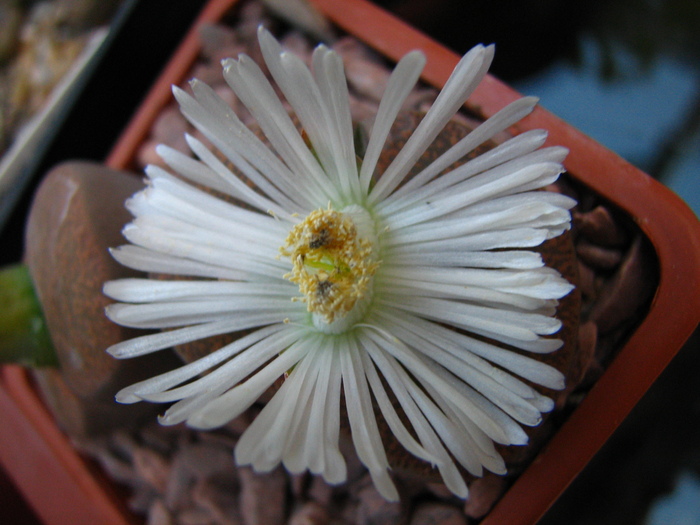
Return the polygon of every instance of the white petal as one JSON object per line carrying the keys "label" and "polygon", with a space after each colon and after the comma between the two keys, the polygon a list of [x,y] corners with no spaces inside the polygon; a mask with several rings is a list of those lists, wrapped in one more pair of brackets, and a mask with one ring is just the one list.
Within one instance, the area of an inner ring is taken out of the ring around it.
{"label": "white petal", "polygon": [[[283,374],[297,363],[304,355],[306,351],[303,344],[296,343],[287,348],[272,361],[245,381],[212,401],[188,418],[187,422],[191,427],[204,429],[215,428],[224,425],[240,414],[249,407]],[[241,354],[220,368],[228,367],[220,374],[230,383],[236,383],[256,369],[269,358],[271,353],[277,353],[289,342],[286,339],[275,341],[276,345],[271,345],[250,358],[247,354],[254,353],[250,350]],[[215,374],[222,369],[217,369],[203,379]],[[234,364],[237,358],[240,362]]]}
{"label": "white petal", "polygon": [[400,183],[418,159],[479,83],[486,73],[493,57],[493,46],[486,47],[476,46],[461,59],[432,106],[404,146],[381,177],[369,196],[369,202],[373,204],[378,202],[391,193]]}
{"label": "white petal", "polygon": [[425,56],[420,51],[413,51],[404,56],[398,63],[392,72],[381,100],[370,135],[369,140],[361,168],[360,180],[364,193],[368,191],[371,179],[375,171],[376,165],[392,125],[405,100],[415,85],[425,65]]}
{"label": "white petal", "polygon": [[[124,403],[129,403],[141,400],[143,396],[165,391],[194,377],[270,336],[283,330],[284,325],[274,325],[260,329],[229,344],[193,362],[173,370],[131,385],[121,390],[117,395],[117,401]],[[179,331],[166,332],[162,334],[154,334],[154,336],[183,333],[187,328]],[[237,331],[237,327],[233,326],[231,332]],[[192,327],[195,331],[199,327]]]}
{"label": "white petal", "polygon": [[319,195],[319,206],[336,196],[332,188],[328,188],[328,180],[319,164],[299,134],[294,124],[259,67],[249,57],[241,56],[239,61],[228,60],[224,62],[224,77],[254,117],[275,150],[295,175],[301,185],[313,195]]}
{"label": "white petal", "polygon": [[[494,136],[520,120],[533,110],[538,100],[534,97],[523,97],[505,107],[480,125],[448,150],[421,172],[410,180],[394,194],[395,196],[404,195],[413,191],[426,183],[454,163],[461,159],[474,149]],[[513,155],[522,156],[520,146],[523,139],[519,139],[494,150],[490,155],[481,155],[479,160],[485,164],[483,170],[511,159]],[[441,183],[447,184],[452,182],[448,175],[441,178]],[[541,145],[539,139],[536,144]],[[535,144],[529,143],[529,147]],[[538,138],[542,137],[542,132]]]}

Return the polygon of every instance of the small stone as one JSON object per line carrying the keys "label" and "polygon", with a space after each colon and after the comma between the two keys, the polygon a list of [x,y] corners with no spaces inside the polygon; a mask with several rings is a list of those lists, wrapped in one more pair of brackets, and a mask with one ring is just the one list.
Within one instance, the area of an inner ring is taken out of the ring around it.
{"label": "small stone", "polygon": [[330,517],[328,511],[323,506],[316,502],[312,501],[304,504],[297,510],[292,515],[287,525],[325,525],[330,523]]}
{"label": "small stone", "polygon": [[237,97],[231,88],[227,85],[219,85],[214,88],[214,90],[219,97],[231,108],[237,113],[240,111],[239,106],[241,105]]}
{"label": "small stone", "polygon": [[356,513],[356,523],[359,525],[400,525],[406,523],[406,514],[400,502],[390,502],[378,493],[371,480],[368,474],[361,484],[362,488],[358,491],[358,499],[359,501]]}
{"label": "small stone", "polygon": [[298,500],[302,500],[306,499],[308,486],[309,486],[311,476],[308,471],[306,471],[300,474],[291,474],[290,479],[290,486],[293,497]]}
{"label": "small stone", "polygon": [[464,515],[459,508],[443,503],[424,503],[418,505],[414,511],[410,521],[408,525],[466,525],[467,521]]}
{"label": "small stone", "polygon": [[213,525],[214,523],[209,512],[205,509],[194,507],[185,509],[178,513],[176,521],[179,525]]}
{"label": "small stone", "polygon": [[72,440],[81,453],[88,455],[96,461],[109,477],[117,482],[128,486],[132,486],[138,483],[137,475],[133,466],[130,462],[116,456],[105,444],[98,442],[94,439],[84,441]]}
{"label": "small stone", "polygon": [[483,518],[491,509],[504,492],[506,487],[506,479],[500,476],[491,474],[487,474],[483,477],[477,479],[469,485],[469,494],[464,506],[464,514],[469,517],[475,519]]}
{"label": "small stone", "polygon": [[191,133],[192,127],[185,118],[176,106],[172,105],[162,111],[153,124],[151,131],[151,140],[160,144],[164,144],[184,152],[189,151],[184,137],[185,133]]}
{"label": "small stone", "polygon": [[160,155],[156,152],[156,148],[160,143],[155,140],[146,140],[140,145],[136,155],[135,162],[137,167],[142,170],[144,168],[149,165],[156,165],[165,168],[166,165]]}
{"label": "small stone", "polygon": [[308,39],[299,31],[291,31],[282,38],[280,42],[283,48],[301,58],[309,66],[311,62],[311,57],[313,49]]}
{"label": "small stone", "polygon": [[170,473],[170,464],[165,458],[156,452],[150,449],[142,447],[139,447],[134,450],[133,457],[133,461],[136,472],[160,494],[165,493]]}
{"label": "small stone", "polygon": [[309,497],[322,505],[329,505],[333,496],[334,488],[330,485],[320,476],[314,476],[308,491],[308,495]]}
{"label": "small stone", "polygon": [[597,293],[596,290],[596,275],[593,269],[582,261],[578,260],[577,262],[578,276],[579,277],[578,286],[584,298],[591,299],[595,297]]}
{"label": "small stone", "polygon": [[218,525],[238,525],[242,522],[238,505],[238,479],[234,471],[228,471],[215,474],[197,483],[193,491],[193,501],[199,507],[206,509],[209,514]]}
{"label": "small stone", "polygon": [[196,79],[212,87],[220,85],[224,82],[221,65],[218,63],[206,63],[200,62],[195,64],[185,79],[189,80]]}
{"label": "small stone", "polygon": [[202,24],[199,28],[199,37],[201,45],[201,53],[204,58],[214,62],[218,62],[217,58],[222,48],[226,48],[234,46],[237,42],[236,31],[231,28],[221,24],[212,24]]}
{"label": "small stone", "polygon": [[165,504],[162,499],[156,499],[149,508],[148,512],[146,525],[175,525],[172,515]]}
{"label": "small stone", "polygon": [[132,492],[130,497],[128,500],[128,506],[134,513],[141,514],[146,514],[152,506],[154,501],[161,496],[149,485],[142,480],[134,486],[132,486]]}
{"label": "small stone", "polygon": [[233,471],[235,466],[232,454],[228,449],[210,444],[186,445],[176,453],[173,459],[166,491],[166,502],[171,509],[179,510],[190,506],[192,497],[191,490],[197,482],[203,480],[220,472]]}
{"label": "small stone", "polygon": [[570,394],[575,391],[593,369],[598,368],[598,364],[596,359],[597,333],[597,327],[595,323],[589,321],[581,325],[578,330],[577,349],[573,362],[571,364],[571,370],[567,375],[567,382],[565,390],[556,393],[554,398],[558,408],[563,408],[569,399]]}
{"label": "small stone", "polygon": [[603,247],[581,239],[576,246],[576,253],[581,259],[592,267],[604,270],[610,270],[616,268],[622,260],[623,255],[621,249],[609,248]]}
{"label": "small stone", "polygon": [[340,55],[344,63],[348,84],[355,92],[376,102],[380,101],[385,90],[390,74],[388,68],[374,59],[365,46],[353,38],[342,38],[333,45],[333,49]]}
{"label": "small stone", "polygon": [[247,525],[270,525],[281,524],[285,522],[286,484],[286,477],[283,470],[279,468],[268,473],[256,473],[248,467],[238,469],[241,483],[240,506],[243,522]]}
{"label": "small stone", "polygon": [[438,498],[444,500],[453,498],[454,496],[444,483],[434,482],[430,482],[425,485],[427,490],[432,494]]}
{"label": "small stone", "polygon": [[613,217],[608,208],[599,205],[590,211],[582,213],[573,213],[573,219],[574,227],[585,237],[592,242],[599,245],[607,247],[619,247],[625,245],[628,240],[628,235]]}
{"label": "small stone", "polygon": [[596,303],[591,310],[589,319],[597,323],[599,334],[605,334],[612,331],[633,317],[639,308],[645,304],[651,297],[655,289],[656,277],[654,272],[648,263],[649,257],[646,253],[647,248],[641,235],[638,235],[612,278],[603,287]]}

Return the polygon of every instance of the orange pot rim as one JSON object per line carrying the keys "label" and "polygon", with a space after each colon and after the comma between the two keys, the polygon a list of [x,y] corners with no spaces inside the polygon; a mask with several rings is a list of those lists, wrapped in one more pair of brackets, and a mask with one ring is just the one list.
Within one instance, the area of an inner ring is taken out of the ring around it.
{"label": "orange pot rim", "polygon": [[[570,152],[564,164],[571,175],[627,212],[651,241],[659,260],[660,282],[648,315],[585,399],[482,523],[528,524],[537,521],[596,453],[675,355],[700,321],[700,223],[685,203],[671,191],[615,154],[539,106],[532,114],[517,125],[516,130],[548,129],[548,144],[568,147]],[[308,0],[335,25],[356,37],[392,61],[397,61],[408,52],[419,48],[426,54],[427,62],[422,78],[426,83],[441,88],[460,59],[458,55],[366,0]],[[181,83],[198,51],[198,47],[180,50],[167,72],[154,88],[147,100],[160,105],[155,109],[143,109],[135,117],[129,130],[137,133],[141,139],[125,148],[119,143],[106,163],[119,169],[128,166],[137,145],[146,135],[155,115],[170,99],[170,85]],[[466,103],[467,109],[487,118],[522,95],[488,74]],[[206,8],[219,17],[238,0],[213,0]]]}

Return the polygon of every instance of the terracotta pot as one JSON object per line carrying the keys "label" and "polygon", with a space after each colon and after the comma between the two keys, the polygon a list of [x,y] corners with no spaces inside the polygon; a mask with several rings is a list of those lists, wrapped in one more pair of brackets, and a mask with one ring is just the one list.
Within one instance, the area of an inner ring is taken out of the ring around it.
{"label": "terracotta pot", "polygon": [[[700,320],[700,224],[690,209],[672,192],[608,150],[541,108],[516,126],[518,131],[540,128],[549,130],[549,143],[568,147],[571,151],[565,163],[570,176],[626,212],[650,240],[659,262],[659,284],[647,315],[582,402],[484,520],[482,524],[529,524],[537,521],[609,437],[685,342]],[[37,513],[49,524],[72,523],[128,524],[134,522],[114,490],[78,455],[52,421],[22,370],[7,366],[0,377],[0,458]],[[353,35],[393,61],[413,49],[422,49],[428,58],[423,80],[439,88],[443,85],[460,57],[364,0],[309,0],[340,28]],[[199,52],[196,29],[191,30],[106,161],[111,168],[130,169],[134,155],[160,110],[171,101],[170,85],[180,83]],[[489,75],[466,104],[469,110],[487,118],[520,95]],[[237,0],[212,0],[195,24],[217,21]]]}

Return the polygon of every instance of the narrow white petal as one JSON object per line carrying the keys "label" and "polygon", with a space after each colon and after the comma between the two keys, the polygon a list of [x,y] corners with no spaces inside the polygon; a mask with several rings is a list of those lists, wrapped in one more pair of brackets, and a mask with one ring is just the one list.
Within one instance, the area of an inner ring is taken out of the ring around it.
{"label": "narrow white petal", "polygon": [[202,300],[207,298],[227,296],[231,297],[253,295],[258,296],[280,296],[288,298],[296,293],[296,287],[292,284],[287,282],[271,283],[252,283],[221,281],[168,281],[137,278],[126,278],[105,283],[103,290],[104,294],[118,301],[139,303],[169,301],[176,299],[187,299]]}
{"label": "narrow white petal", "polygon": [[170,330],[138,337],[120,342],[108,348],[107,352],[116,358],[121,359],[136,357],[189,342],[220,334],[233,332],[238,322],[227,319],[222,321],[190,326],[176,330]]}
{"label": "narrow white petal", "polygon": [[390,400],[372,363],[367,353],[361,351],[361,356],[365,370],[366,375],[375,399],[387,423],[395,436],[408,452],[421,459],[435,465],[441,462],[438,458],[426,450],[418,443],[414,439],[404,426],[392,405]]}
{"label": "narrow white petal", "polygon": [[564,388],[564,376],[556,369],[539,361],[483,341],[478,340],[440,325],[413,315],[394,310],[392,319],[396,322],[404,318],[403,327],[415,327],[415,331],[419,331],[422,336],[439,344],[448,351],[453,348],[462,349],[466,352],[472,353],[537,384],[558,390]]}
{"label": "narrow white petal", "polygon": [[[211,401],[204,407],[188,418],[188,424],[193,427],[203,429],[219,427],[237,416],[253,404],[277,379],[298,362],[306,352],[304,345],[298,343],[290,346],[280,353],[280,348],[284,348],[290,341],[286,340],[274,341],[258,355],[248,358],[249,351],[241,354],[228,363],[224,367],[228,366],[228,370],[222,371],[221,376],[226,378],[227,382],[232,382],[236,383],[249,374],[270,358],[270,354],[280,354],[259,371],[255,372],[251,377],[222,395]],[[240,359],[240,363],[233,364],[235,359]],[[217,370],[208,375],[216,374],[220,369]]]}
{"label": "narrow white petal", "polygon": [[198,140],[192,136],[186,134],[186,140],[190,148],[199,158],[204,163],[232,187],[237,197],[246,203],[266,213],[271,212],[278,216],[288,220],[292,217],[285,209],[271,200],[262,196],[247,185],[238,177],[234,174],[203,144]]}
{"label": "narrow white petal", "polygon": [[459,497],[466,498],[468,492],[466,484],[457,469],[452,459],[448,454],[424,415],[408,392],[406,385],[412,381],[407,375],[404,370],[393,358],[378,347],[373,340],[367,337],[363,332],[360,336],[361,343],[381,372],[392,390],[413,427],[421,442],[429,452],[438,458],[437,466],[448,488]]}
{"label": "narrow white petal", "polygon": [[[421,172],[406,183],[395,195],[407,194],[423,185],[454,163],[461,159],[471,151],[500,132],[506,129],[528,115],[534,108],[538,101],[536,97],[523,97],[505,107],[480,125],[442,155]],[[491,166],[499,164],[510,159],[513,154],[520,156],[520,141],[498,149],[488,156],[483,156],[482,162],[488,158]],[[450,182],[449,177],[442,177],[441,182],[446,183]]]}
{"label": "narrow white petal", "polygon": [[[354,144],[354,137],[346,78],[344,73],[343,62],[339,55],[320,44],[314,53],[313,58],[313,72],[324,100],[329,116],[328,120],[331,133],[331,143],[335,166],[338,172],[340,184],[346,196],[351,198],[355,202],[361,200],[363,195],[360,188]],[[325,138],[319,137],[320,141]]]}
{"label": "narrow white petal", "polygon": [[[255,331],[193,362],[173,370],[131,385],[121,390],[117,395],[117,401],[124,403],[129,403],[141,400],[142,396],[162,392],[172,387],[180,384],[196,376],[266,338],[283,330],[284,325],[273,325]],[[187,329],[164,333],[163,335],[170,333],[181,333]],[[237,331],[239,327],[233,326],[231,332]],[[199,327],[192,327],[195,331]]]}
{"label": "narrow white petal", "polygon": [[274,300],[267,304],[259,303],[258,309],[251,309],[244,303],[233,301],[216,302],[212,301],[189,301],[184,303],[152,304],[137,305],[118,303],[106,306],[105,313],[113,322],[126,326],[137,328],[166,328],[217,321],[236,318],[243,323],[252,326],[281,322],[292,314],[289,301]]}
{"label": "narrow white petal", "polygon": [[369,186],[388,134],[404,102],[418,80],[426,62],[425,56],[420,51],[413,51],[402,58],[393,70],[380,103],[372,129],[370,133],[368,145],[362,163],[360,175],[360,182],[365,193],[369,191]]}
{"label": "narrow white petal", "polygon": [[540,187],[555,181],[564,168],[559,164],[554,162],[545,162],[526,165],[521,168],[515,169],[507,163],[480,174],[465,181],[439,195],[434,196],[416,205],[412,209],[402,211],[385,219],[391,229],[398,229],[412,224],[416,224],[447,215],[456,211],[486,200],[529,190],[531,182],[535,187]]}
{"label": "narrow white petal", "polygon": [[544,263],[539,253],[522,250],[513,250],[492,252],[484,251],[424,251],[416,250],[412,253],[401,256],[399,251],[392,251],[384,256],[384,261],[391,261],[387,264],[399,266],[429,266],[438,268],[443,267],[460,267],[528,270],[542,267]]}
{"label": "narrow white petal", "polygon": [[288,429],[292,420],[300,390],[304,383],[303,379],[310,366],[310,361],[302,360],[285,380],[278,391],[267,404],[240,438],[235,450],[236,461],[238,465],[252,465],[257,472],[266,472],[271,470],[281,463],[286,442],[289,437]]}
{"label": "narrow white petal", "polygon": [[131,245],[125,245],[110,250],[111,255],[121,264],[133,269],[145,272],[151,272],[182,276],[202,277],[237,280],[246,278],[246,273],[229,268],[152,251],[139,246]]}
{"label": "narrow white petal", "polygon": [[345,460],[340,451],[339,446],[341,385],[342,377],[340,370],[340,359],[336,350],[331,355],[330,368],[328,374],[328,400],[326,401],[325,424],[325,469],[323,473],[324,478],[328,483],[335,484],[345,481],[347,477],[347,468]]}
{"label": "narrow white petal", "polygon": [[319,164],[301,137],[290,117],[264,75],[253,61],[242,55],[238,61],[228,60],[224,62],[224,77],[254,117],[275,150],[305,188],[314,195],[321,195],[325,201],[337,195],[327,185],[328,180]]}
{"label": "narrow white petal", "polygon": [[304,193],[292,183],[294,177],[290,171],[239,119],[223,100],[208,86],[202,82],[192,81],[191,86],[197,102],[183,93],[178,93],[183,112],[196,127],[249,178],[258,187],[286,209],[309,208],[311,204]]}
{"label": "narrow white petal", "polygon": [[[411,258],[414,254],[428,252],[470,252],[506,248],[528,248],[538,246],[547,239],[547,231],[533,228],[516,228],[511,230],[486,232],[462,236],[458,238],[452,238],[421,242],[409,243],[387,247],[387,256],[396,257]],[[385,243],[390,244],[390,237]]]}
{"label": "narrow white petal", "polygon": [[[465,397],[466,387],[460,390],[443,380],[418,359],[408,347],[382,329],[377,327],[376,331],[370,330],[366,331],[367,336],[385,351],[389,353],[405,366],[411,373],[434,385],[438,392],[442,395],[453,400],[491,439],[500,443],[517,443],[523,439],[524,434],[521,428],[511,419],[475,393]],[[436,425],[435,420],[430,423]]]}
{"label": "narrow white petal", "polygon": [[369,196],[369,202],[373,204],[378,202],[387,196],[398,186],[414,164],[479,83],[487,71],[493,57],[494,47],[476,46],[462,58],[438,96],[435,102],[399,153],[381,177]]}
{"label": "narrow white petal", "polygon": [[212,188],[224,194],[231,195],[231,187],[203,163],[179,151],[164,144],[161,144],[156,147],[156,152],[170,168],[179,174],[193,182]]}

